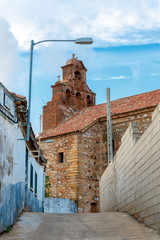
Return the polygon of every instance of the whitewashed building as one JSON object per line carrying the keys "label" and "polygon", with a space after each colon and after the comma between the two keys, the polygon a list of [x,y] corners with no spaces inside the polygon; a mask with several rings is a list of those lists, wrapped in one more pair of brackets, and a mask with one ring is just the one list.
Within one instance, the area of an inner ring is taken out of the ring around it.
{"label": "whitewashed building", "polygon": [[12,225],[21,212],[25,209],[32,211],[41,212],[43,211],[45,178],[45,165],[46,161],[41,153],[31,126],[30,128],[30,139],[28,142],[22,139],[26,138],[27,104],[25,97],[11,93],[0,83],[0,232],[4,231],[8,226]]}

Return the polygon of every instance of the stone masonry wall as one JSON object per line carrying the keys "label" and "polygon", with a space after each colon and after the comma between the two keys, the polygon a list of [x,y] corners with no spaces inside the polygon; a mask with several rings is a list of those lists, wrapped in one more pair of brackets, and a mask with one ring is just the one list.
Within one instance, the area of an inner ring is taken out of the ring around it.
{"label": "stone masonry wall", "polygon": [[[53,142],[41,142],[40,144],[41,148],[44,152],[44,155],[48,160],[46,168],[46,176],[49,176],[49,181],[51,184],[50,193],[50,197],[56,197],[67,198],[75,200],[77,199],[76,192],[76,187],[77,165],[77,161],[78,157],[77,148],[77,135],[68,135],[66,136],[62,136],[58,138],[54,138]],[[64,159],[63,163],[59,163],[59,153],[63,153]]]}
{"label": "stone masonry wall", "polygon": [[100,167],[100,161],[99,161],[101,153],[100,148],[100,132],[99,123],[97,122],[97,123],[83,133],[79,133],[78,144],[78,177],[77,186],[78,208],[78,212],[91,212],[91,204],[94,204],[96,208],[95,211],[99,213],[99,202],[95,200],[99,195],[99,189]]}
{"label": "stone masonry wall", "polygon": [[155,108],[156,107],[151,107],[153,108],[144,109],[133,112],[123,114],[114,116],[112,118],[112,137],[114,141],[114,156],[120,146],[121,142],[121,139],[129,125],[130,122],[136,122],[139,128],[139,131],[140,137],[146,129],[147,129],[151,122],[151,120],[152,114]]}
{"label": "stone masonry wall", "polygon": [[139,131],[136,123],[131,123],[121,140],[122,143],[113,160],[107,168],[101,178],[100,185],[100,206],[101,212],[112,211],[117,211],[126,212],[134,217],[148,226],[157,230],[160,230],[160,103],[152,115],[152,123],[139,139]]}
{"label": "stone masonry wall", "polygon": [[[105,170],[108,164],[107,139],[107,135],[106,118],[96,121],[90,128],[89,128],[78,135],[78,173],[77,186],[78,208],[78,212],[91,212],[91,204],[97,205],[95,211],[99,213],[99,180],[101,176]],[[128,114],[121,115],[113,117],[112,123],[113,125],[114,153],[116,153],[121,143],[121,139],[125,132],[130,122],[135,121],[140,126],[141,131],[140,135],[145,131],[151,122],[151,114],[152,114],[151,110],[145,110],[141,111]],[[98,201],[94,200],[98,198]]]}
{"label": "stone masonry wall", "polygon": [[[53,138],[53,143],[49,143],[41,142],[41,147],[44,151],[44,155],[48,160],[46,173],[50,178],[51,187],[50,196],[53,197],[59,197],[73,199],[78,201],[78,212],[90,212],[93,204],[95,208],[95,211],[99,212],[99,180],[108,165],[107,156],[107,135],[106,118],[97,120],[93,125],[79,133],[72,133],[67,135],[59,136]],[[125,114],[121,115],[113,116],[112,122],[114,145],[114,155],[121,144],[121,138],[125,132],[130,122],[136,121],[141,130],[141,135],[151,122],[151,116],[153,109],[145,110]],[[64,152],[64,163],[58,163],[58,152]]]}

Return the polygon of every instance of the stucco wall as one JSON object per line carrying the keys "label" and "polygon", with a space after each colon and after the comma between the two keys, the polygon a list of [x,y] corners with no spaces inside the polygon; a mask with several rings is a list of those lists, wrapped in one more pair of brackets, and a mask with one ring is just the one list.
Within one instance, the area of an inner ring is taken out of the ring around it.
{"label": "stucco wall", "polygon": [[152,115],[152,122],[143,135],[139,138],[138,128],[135,122],[130,124],[122,139],[122,143],[114,158],[113,162],[108,166],[101,178],[100,185],[100,206],[101,212],[110,211],[119,211],[128,213],[147,225],[157,230],[160,230],[160,103]]}
{"label": "stucco wall", "polygon": [[45,198],[44,203],[44,212],[47,213],[77,213],[77,202],[74,200],[67,199],[61,198]]}
{"label": "stucco wall", "polygon": [[[21,128],[22,126],[18,124],[16,110],[14,100],[12,96],[4,86],[0,82],[0,232],[4,231],[9,226],[13,224],[26,205],[33,211],[42,211],[43,206],[42,205],[43,200],[44,186],[43,167],[32,157],[26,158],[26,143],[23,139],[24,139]],[[27,181],[31,180],[27,176],[29,166],[27,167],[31,162],[37,172],[38,177],[38,181],[37,198],[27,185]]]}
{"label": "stucco wall", "polygon": [[20,213],[24,207],[24,201],[25,193],[24,195],[25,187],[25,142],[16,139],[23,138],[21,131],[17,125],[9,121],[4,117],[0,114],[0,210],[1,208],[0,215],[0,232],[6,229],[6,227],[12,224]]}
{"label": "stucco wall", "polygon": [[[44,192],[44,184],[45,178],[43,166],[38,163],[32,156],[31,158],[31,154],[29,151],[28,166],[28,196],[27,207],[28,207],[30,211],[37,212],[42,212],[43,210]],[[33,188],[31,192],[30,183],[30,176],[31,178],[30,171],[30,167],[32,163],[33,169]],[[35,171],[37,174],[37,194],[35,194]]]}

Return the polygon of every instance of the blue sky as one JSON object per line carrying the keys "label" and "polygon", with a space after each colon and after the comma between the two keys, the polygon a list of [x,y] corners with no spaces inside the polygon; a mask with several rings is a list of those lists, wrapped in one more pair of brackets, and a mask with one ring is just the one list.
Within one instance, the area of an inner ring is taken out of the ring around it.
{"label": "blue sky", "polygon": [[29,48],[31,39],[38,41],[44,39],[73,39],[85,36],[92,37],[94,41],[93,45],[82,46],[71,43],[67,43],[43,44],[35,46],[34,53],[32,95],[32,107],[31,112],[32,124],[36,133],[38,133],[39,127],[39,117],[42,112],[42,106],[51,99],[51,90],[50,86],[54,84],[58,75],[62,76],[61,68],[74,52],[78,58],[83,61],[87,70],[87,82],[89,86],[96,94],[96,100],[97,104],[102,103],[106,101],[106,87],[111,87],[111,100],[153,90],[158,89],[160,84],[160,1],[154,0],[91,0],[82,0],[78,2],[74,0],[67,1],[63,0],[48,0],[44,1],[40,0],[4,0],[0,0],[0,29],[1,33],[0,44],[0,74],[1,82],[10,90],[28,97]]}

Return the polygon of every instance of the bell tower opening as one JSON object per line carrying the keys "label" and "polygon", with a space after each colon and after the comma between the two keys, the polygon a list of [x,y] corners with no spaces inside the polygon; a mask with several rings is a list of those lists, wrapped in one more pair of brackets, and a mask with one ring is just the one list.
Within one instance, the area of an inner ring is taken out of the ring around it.
{"label": "bell tower opening", "polygon": [[76,105],[77,109],[82,109],[83,107],[83,100],[81,95],[80,92],[77,92],[76,95]]}
{"label": "bell tower opening", "polygon": [[81,77],[81,73],[78,71],[76,71],[75,74],[75,79],[79,79],[80,81]]}
{"label": "bell tower opening", "polygon": [[92,106],[92,102],[90,96],[88,94],[87,99],[87,107]]}
{"label": "bell tower opening", "polygon": [[71,97],[70,90],[68,88],[66,91],[66,104],[68,107],[71,103]]}

